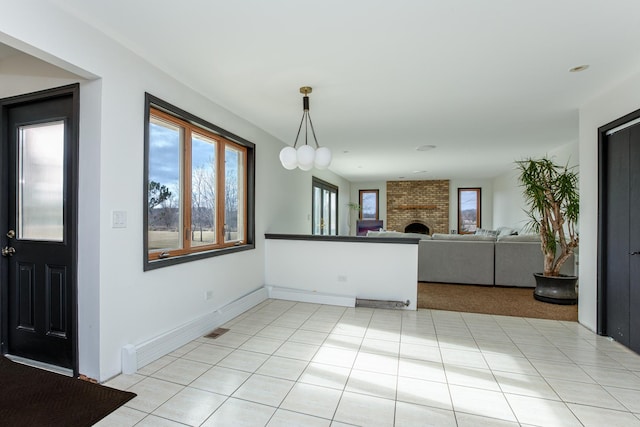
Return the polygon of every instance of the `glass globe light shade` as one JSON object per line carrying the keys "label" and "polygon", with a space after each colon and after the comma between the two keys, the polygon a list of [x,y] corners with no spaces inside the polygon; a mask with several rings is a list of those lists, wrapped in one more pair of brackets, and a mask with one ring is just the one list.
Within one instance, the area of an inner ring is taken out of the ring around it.
{"label": "glass globe light shade", "polygon": [[298,167],[303,170],[307,171],[311,169],[314,164],[315,154],[315,150],[310,146],[305,144],[301,146],[297,149],[297,157]]}
{"label": "glass globe light shade", "polygon": [[321,147],[316,150],[315,155],[315,167],[318,169],[326,169],[330,164],[332,159],[331,152],[327,147]]}
{"label": "glass globe light shade", "polygon": [[280,151],[279,157],[283,167],[288,170],[294,169],[298,166],[297,159],[297,154],[296,149],[290,146],[287,146]]}
{"label": "glass globe light shade", "polygon": [[311,165],[299,165],[298,167],[303,171],[308,171],[312,169],[313,167],[313,163],[309,164]]}

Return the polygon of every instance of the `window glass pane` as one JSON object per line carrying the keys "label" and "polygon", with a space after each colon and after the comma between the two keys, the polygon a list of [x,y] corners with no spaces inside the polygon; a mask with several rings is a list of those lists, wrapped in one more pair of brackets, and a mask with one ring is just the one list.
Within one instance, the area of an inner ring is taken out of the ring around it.
{"label": "window glass pane", "polygon": [[321,234],[325,235],[329,233],[330,219],[331,197],[330,199],[331,192],[325,189],[323,192],[322,209]]}
{"label": "window glass pane", "polygon": [[458,219],[459,233],[464,234],[474,233],[480,226],[480,189],[459,189],[458,194],[459,210],[458,214],[459,220]]}
{"label": "window glass pane", "polygon": [[148,247],[150,251],[182,248],[181,215],[182,215],[180,190],[181,186],[181,149],[183,137],[182,129],[174,125],[152,117],[149,124],[149,168],[148,209]]}
{"label": "window glass pane", "polygon": [[377,196],[377,191],[375,192],[361,192],[361,205],[362,219],[367,220],[371,219],[373,220],[377,219],[377,209],[378,205]]}
{"label": "window glass pane", "polygon": [[322,190],[318,187],[313,187],[313,218],[312,235],[321,235],[321,222]]}
{"label": "window glass pane", "polygon": [[335,192],[331,192],[330,197],[330,233],[328,234],[334,235],[338,235],[337,224],[337,195]]}
{"label": "window glass pane", "polygon": [[245,187],[243,179],[244,174],[244,156],[243,152],[227,144],[225,148],[225,227],[224,237],[225,242],[244,240],[245,236],[244,224],[245,196]]}
{"label": "window glass pane", "polygon": [[64,147],[64,121],[58,121],[43,124],[24,126],[19,127],[18,187],[17,239],[57,241],[63,241],[64,235],[63,221]]}
{"label": "window glass pane", "polygon": [[191,229],[191,247],[214,244],[216,241],[215,205],[216,187],[216,141],[201,135],[193,134],[192,141],[192,168]]}

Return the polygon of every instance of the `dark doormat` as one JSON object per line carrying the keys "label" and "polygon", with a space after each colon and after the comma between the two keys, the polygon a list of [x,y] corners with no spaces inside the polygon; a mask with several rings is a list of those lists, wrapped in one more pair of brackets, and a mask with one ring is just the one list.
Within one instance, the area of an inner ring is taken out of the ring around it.
{"label": "dark doormat", "polygon": [[115,389],[21,364],[0,356],[0,426],[21,426],[76,427],[91,426],[137,395],[136,394]]}

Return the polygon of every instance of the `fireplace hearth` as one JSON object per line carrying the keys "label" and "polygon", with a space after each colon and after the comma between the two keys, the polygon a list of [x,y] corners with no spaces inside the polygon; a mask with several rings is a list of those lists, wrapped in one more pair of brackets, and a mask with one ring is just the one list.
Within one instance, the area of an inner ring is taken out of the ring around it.
{"label": "fireplace hearth", "polygon": [[422,223],[418,222],[412,222],[405,227],[404,230],[405,233],[416,233],[429,235],[430,231],[428,226]]}

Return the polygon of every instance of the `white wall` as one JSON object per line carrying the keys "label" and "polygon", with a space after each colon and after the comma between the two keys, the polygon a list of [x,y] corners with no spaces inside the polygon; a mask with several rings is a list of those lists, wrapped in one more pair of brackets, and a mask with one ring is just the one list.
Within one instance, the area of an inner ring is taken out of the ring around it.
{"label": "white wall", "polygon": [[580,285],[579,322],[593,330],[597,330],[597,255],[598,243],[597,239],[598,213],[598,140],[597,129],[619,118],[640,108],[640,74],[635,74],[627,80],[597,97],[584,104],[580,110],[580,130],[579,134],[580,154],[580,257],[579,273]]}
{"label": "white wall", "polygon": [[[512,170],[493,179],[493,223],[495,228],[503,226],[521,230],[525,227],[528,222],[528,218],[526,214],[523,210],[525,206],[521,188],[518,183],[518,173],[515,163]],[[546,154],[557,163],[562,165],[577,166],[579,161],[579,146],[577,142],[573,142],[562,146]]]}
{"label": "white wall", "polygon": [[[282,143],[244,120],[204,98],[90,27],[46,2],[38,2],[36,14],[32,2],[5,2],[0,19],[0,41],[85,77],[97,78],[81,86],[80,162],[79,321],[80,371],[90,376],[104,381],[120,372],[120,352],[123,345],[144,342],[212,311],[264,285],[264,235],[266,231],[309,233],[310,221],[306,218],[311,211],[311,173],[285,171],[279,164],[278,155]],[[143,116],[145,91],[257,144],[256,145],[256,249],[144,272],[142,268],[143,210]],[[347,203],[350,190],[348,183],[325,170],[318,177],[339,185],[344,198],[340,203]],[[127,212],[128,226],[122,229],[112,229],[109,220],[114,209]],[[213,299],[205,300],[205,291],[213,292]],[[58,81],[49,80],[47,84],[58,85]],[[26,84],[21,90],[33,90]],[[69,76],[62,72],[64,83]]]}
{"label": "white wall", "polygon": [[522,196],[522,192],[517,182],[518,173],[515,169],[499,176],[494,179],[493,184],[494,191],[493,200],[493,209],[494,215],[493,220],[497,227],[510,227],[517,230],[522,230],[525,226],[527,222],[527,217],[523,210],[524,204],[524,200]]}
{"label": "white wall", "polygon": [[101,240],[99,231],[101,227],[100,195],[101,177],[100,147],[101,135],[101,104],[95,101],[101,99],[102,89],[102,81],[98,79],[80,84],[80,136],[79,159],[78,246],[78,329],[79,371],[94,378],[99,378],[100,346],[102,332],[100,325],[100,262]]}
{"label": "white wall", "polygon": [[270,161],[268,165],[269,170],[268,175],[272,180],[276,178],[280,181],[282,187],[272,192],[268,192],[268,199],[264,203],[272,204],[276,210],[269,223],[265,225],[267,233],[299,234],[312,234],[312,178],[316,177],[338,187],[338,235],[348,235],[347,225],[344,219],[348,216],[347,204],[349,199],[350,185],[348,181],[328,170],[313,170],[306,172],[297,169],[289,171],[281,166],[278,159],[279,147],[266,154],[262,152],[260,154],[268,157]]}
{"label": "white wall", "polygon": [[[302,291],[309,295],[317,295],[320,302],[323,295],[328,295],[368,299],[402,301],[410,300],[410,304],[406,309],[415,310],[417,294],[418,244],[403,244],[360,242],[281,240],[267,239],[265,285],[280,287]],[[317,260],[323,260],[320,265]]]}
{"label": "white wall", "polygon": [[481,188],[481,228],[488,229],[492,229],[494,224],[493,219],[493,181],[489,179],[467,180],[452,179],[449,183],[450,194],[449,209],[449,230],[458,230],[458,188]]}
{"label": "white wall", "polygon": [[67,71],[31,56],[20,52],[15,55],[10,56],[0,60],[0,98],[3,98],[71,84],[85,80],[80,77]]}

